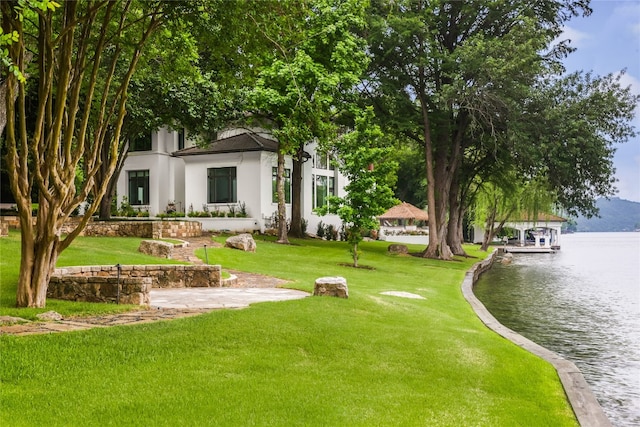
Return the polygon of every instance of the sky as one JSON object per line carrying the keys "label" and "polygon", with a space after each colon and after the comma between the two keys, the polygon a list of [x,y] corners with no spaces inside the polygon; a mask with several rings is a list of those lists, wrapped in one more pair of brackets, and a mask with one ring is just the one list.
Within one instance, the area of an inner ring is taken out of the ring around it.
{"label": "sky", "polygon": [[[566,23],[561,39],[571,39],[571,45],[577,49],[563,62],[568,72],[580,70],[591,71],[598,76],[627,70],[621,81],[624,86],[630,86],[633,94],[640,94],[640,0],[592,0],[591,5],[593,12],[589,17],[575,18]],[[616,196],[622,199],[640,202],[640,135],[622,144],[616,144],[617,150],[614,160],[616,171],[618,193]],[[640,132],[640,103],[636,108],[636,116],[633,122],[636,131]]]}

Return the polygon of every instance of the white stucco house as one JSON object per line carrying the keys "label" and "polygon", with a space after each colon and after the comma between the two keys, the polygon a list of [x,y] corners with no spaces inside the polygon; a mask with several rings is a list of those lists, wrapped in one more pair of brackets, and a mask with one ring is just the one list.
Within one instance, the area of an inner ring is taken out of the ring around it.
{"label": "white stucco house", "polygon": [[[277,142],[266,132],[243,129],[233,129],[220,133],[218,139],[203,148],[185,138],[185,132],[162,129],[151,134],[148,139],[133,142],[119,178],[117,188],[118,205],[125,197],[135,209],[147,210],[152,217],[165,212],[169,204],[174,204],[178,211],[186,212],[195,211],[226,212],[244,207],[249,218],[191,218],[202,221],[204,230],[228,230],[233,231],[262,230],[270,227],[273,216],[278,209],[274,192],[277,161]],[[318,153],[315,143],[310,143],[305,148],[307,160],[303,163],[302,196],[302,216],[308,222],[307,231],[315,234],[319,221],[339,227],[342,221],[335,215],[318,216],[312,210],[326,203],[327,195],[344,196],[345,178],[332,166],[327,154]],[[291,180],[286,178],[285,187],[287,207],[287,218],[291,217]],[[285,176],[290,178],[292,159],[287,157]]]}

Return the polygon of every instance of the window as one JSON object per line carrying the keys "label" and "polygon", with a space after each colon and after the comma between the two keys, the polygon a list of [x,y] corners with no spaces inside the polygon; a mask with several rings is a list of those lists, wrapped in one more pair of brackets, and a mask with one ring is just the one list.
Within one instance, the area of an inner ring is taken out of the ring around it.
{"label": "window", "polygon": [[335,168],[332,162],[333,158],[330,154],[322,153],[316,153],[314,157],[314,167],[318,169],[334,170]]}
{"label": "window", "polygon": [[314,175],[313,180],[312,192],[313,202],[313,208],[316,208],[324,206],[328,204],[327,198],[329,195],[334,196],[336,195],[335,186],[335,178],[332,176]]}
{"label": "window", "polygon": [[129,193],[129,203],[132,205],[149,205],[149,170],[140,170],[138,171],[128,171]]}
{"label": "window", "polygon": [[130,140],[129,151],[133,152],[136,151],[151,151],[152,147],[152,141],[151,134],[143,134]]}
{"label": "window", "polygon": [[178,130],[178,150],[181,150],[185,148],[185,132],[184,128]]}
{"label": "window", "polygon": [[315,167],[319,169],[327,169],[327,158],[326,154],[316,153],[315,160]]}
{"label": "window", "polygon": [[[290,204],[291,202],[291,169],[285,169],[284,174],[284,179],[285,203]],[[278,203],[277,190],[277,167],[272,167],[272,203]]]}
{"label": "window", "polygon": [[224,168],[208,168],[208,192],[207,203],[235,203],[237,200],[236,167],[228,167]]}

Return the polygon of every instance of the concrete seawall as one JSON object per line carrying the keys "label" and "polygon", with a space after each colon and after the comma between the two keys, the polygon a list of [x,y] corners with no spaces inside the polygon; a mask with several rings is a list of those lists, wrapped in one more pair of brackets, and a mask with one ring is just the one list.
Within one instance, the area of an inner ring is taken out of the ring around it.
{"label": "concrete seawall", "polygon": [[462,285],[462,291],[464,296],[484,324],[492,330],[517,345],[551,363],[557,371],[566,394],[580,425],[584,427],[611,427],[612,425],[602,409],[581,372],[574,363],[545,348],[526,338],[501,324],[474,295],[473,287],[481,274],[490,269],[498,251],[494,251],[487,259],[474,265],[467,273]]}

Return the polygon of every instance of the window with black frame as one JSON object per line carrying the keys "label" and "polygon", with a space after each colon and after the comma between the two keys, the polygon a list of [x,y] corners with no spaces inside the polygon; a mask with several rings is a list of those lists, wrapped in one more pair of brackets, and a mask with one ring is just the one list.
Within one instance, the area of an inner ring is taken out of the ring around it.
{"label": "window with black frame", "polygon": [[148,134],[144,134],[131,139],[129,145],[129,152],[144,151],[152,151],[152,137],[150,133]]}
{"label": "window with black frame", "polygon": [[129,189],[128,193],[129,197],[129,203],[132,205],[149,205],[149,171],[147,170],[128,171],[128,179]]}
{"label": "window with black frame", "polygon": [[207,203],[233,203],[237,202],[237,192],[236,167],[226,167],[224,168],[208,168],[208,192]]}
{"label": "window with black frame", "polygon": [[178,130],[178,150],[181,150],[185,148],[185,129],[183,128]]}

